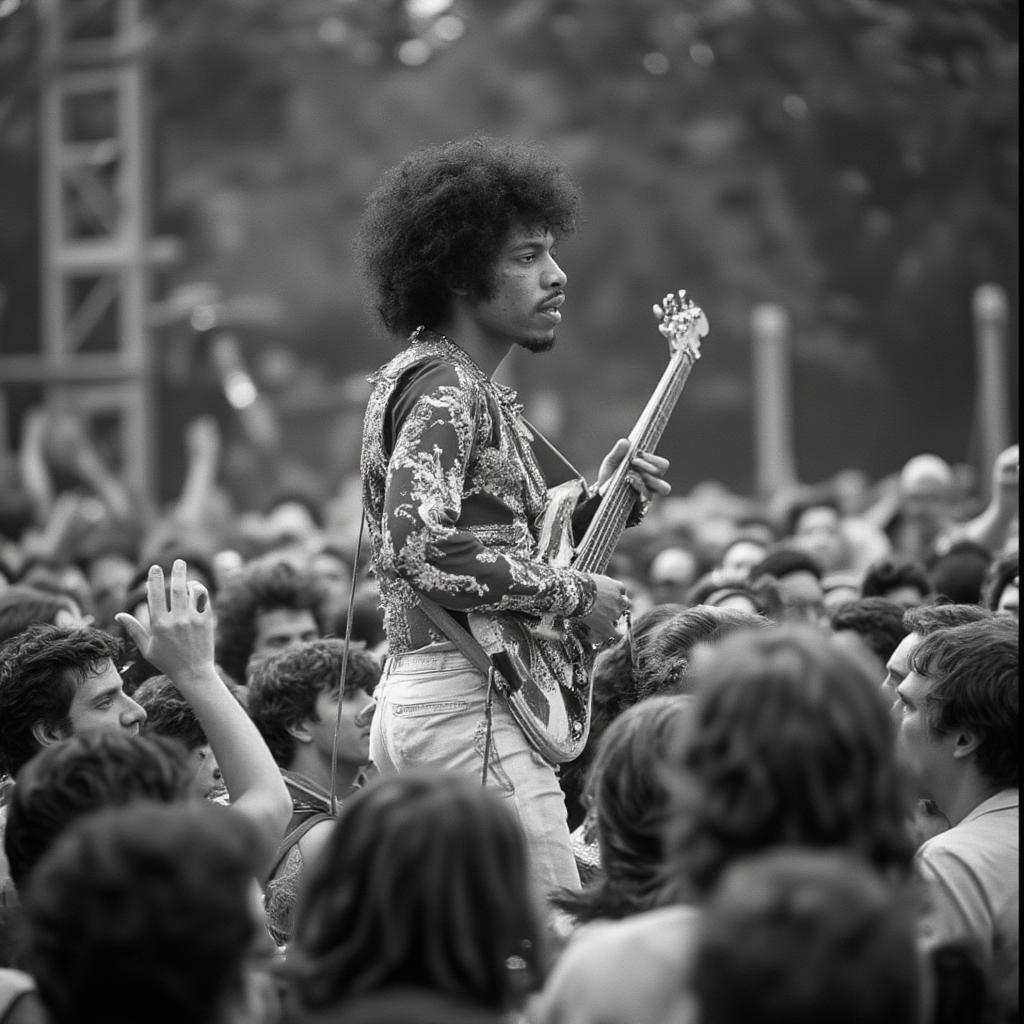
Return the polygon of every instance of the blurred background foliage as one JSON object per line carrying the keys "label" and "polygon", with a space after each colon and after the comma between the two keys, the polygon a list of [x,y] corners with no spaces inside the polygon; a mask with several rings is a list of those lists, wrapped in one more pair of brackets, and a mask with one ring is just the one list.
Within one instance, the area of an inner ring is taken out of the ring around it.
{"label": "blurred background foliage", "polygon": [[[592,467],[615,435],[629,431],[667,358],[649,309],[665,292],[684,286],[708,314],[712,333],[661,447],[674,461],[677,490],[711,478],[745,492],[753,487],[749,314],[759,302],[780,302],[792,317],[797,462],[803,480],[817,481],[847,466],[886,475],[917,451],[933,451],[955,462],[976,458],[971,295],[981,282],[1001,283],[1010,297],[1009,338],[1018,337],[1018,7],[1008,0],[450,0],[149,0],[155,231],[182,239],[182,259],[159,275],[157,296],[190,281],[213,282],[226,295],[270,295],[285,313],[271,336],[250,339],[261,384],[307,414],[300,455],[346,469],[355,459],[354,415],[326,434],[315,394],[325,383],[358,380],[394,351],[367,312],[349,247],[364,198],[385,169],[419,146],[479,132],[539,142],[567,164],[584,189],[582,229],[560,247],[569,295],[556,352],[538,361],[516,352],[505,374],[580,467]],[[30,0],[0,0],[0,255],[9,281],[4,338],[38,329],[38,229],[34,204],[36,88],[41,74],[37,12]],[[1017,342],[1011,345],[1011,381],[1017,380]],[[89,0],[67,7],[88,18]]]}

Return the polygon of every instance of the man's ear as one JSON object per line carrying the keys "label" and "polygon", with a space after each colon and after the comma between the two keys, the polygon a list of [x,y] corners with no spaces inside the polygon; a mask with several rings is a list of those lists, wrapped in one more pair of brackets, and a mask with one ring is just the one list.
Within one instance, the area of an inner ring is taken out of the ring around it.
{"label": "man's ear", "polygon": [[286,726],[286,730],[293,738],[302,743],[309,743],[312,738],[307,724],[305,721]]}
{"label": "man's ear", "polygon": [[33,737],[41,747],[47,747],[67,738],[69,734],[60,724],[43,722],[37,722],[32,725],[31,730]]}
{"label": "man's ear", "polygon": [[959,759],[965,758],[974,754],[980,745],[981,741],[976,735],[971,732],[962,732],[957,734],[953,750],[953,757]]}

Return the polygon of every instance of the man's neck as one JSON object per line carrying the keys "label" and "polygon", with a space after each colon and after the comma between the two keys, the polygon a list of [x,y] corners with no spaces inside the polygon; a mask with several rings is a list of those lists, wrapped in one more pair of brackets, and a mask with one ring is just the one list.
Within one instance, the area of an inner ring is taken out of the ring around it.
{"label": "man's neck", "polygon": [[[287,769],[304,777],[329,792],[331,785],[331,765],[329,759],[323,759],[310,745],[302,744]],[[335,792],[339,797],[347,793],[358,776],[362,766],[353,765],[339,759],[336,766]]]}
{"label": "man's neck", "polygon": [[964,772],[949,789],[939,807],[952,826],[956,826],[973,811],[984,802],[1001,791],[1002,787],[994,786],[972,769]]}
{"label": "man's neck", "polygon": [[471,317],[460,301],[455,301],[451,314],[447,321],[435,328],[436,333],[444,335],[448,340],[462,349],[485,374],[492,377],[511,350],[513,344],[509,339],[498,338],[482,329],[477,321]]}

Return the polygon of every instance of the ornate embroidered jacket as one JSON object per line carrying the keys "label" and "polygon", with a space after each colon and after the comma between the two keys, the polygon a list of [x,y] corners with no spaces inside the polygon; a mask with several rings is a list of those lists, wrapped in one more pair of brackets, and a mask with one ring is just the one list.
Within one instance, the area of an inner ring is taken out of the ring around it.
{"label": "ornate embroidered jacket", "polygon": [[373,386],[365,417],[361,467],[372,569],[378,580],[390,654],[402,653],[445,639],[420,609],[414,593],[420,591],[451,611],[513,611],[528,614],[585,615],[593,605],[596,587],[586,573],[536,560],[537,527],[547,505],[547,488],[574,476],[570,466],[549,451],[534,451],[535,436],[523,420],[515,391],[490,379],[463,351],[442,336],[421,330],[415,332],[408,347],[369,378]]}

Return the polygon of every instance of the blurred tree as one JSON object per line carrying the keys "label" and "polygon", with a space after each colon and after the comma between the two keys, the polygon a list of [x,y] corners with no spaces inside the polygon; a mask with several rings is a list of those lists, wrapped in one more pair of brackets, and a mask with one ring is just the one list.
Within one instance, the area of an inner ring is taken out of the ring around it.
{"label": "blurred tree", "polygon": [[[970,296],[977,284],[996,280],[1011,296],[1010,338],[1017,327],[1018,13],[1011,0],[685,0],[206,0],[200,5],[151,0],[161,224],[186,234],[190,255],[179,276],[215,280],[227,293],[265,290],[283,299],[293,315],[283,341],[336,376],[376,365],[388,354],[366,320],[348,246],[364,197],[384,169],[416,146],[477,131],[541,141],[579,176],[588,203],[582,231],[562,247],[571,281],[561,344],[546,364],[516,357],[509,370],[528,401],[552,379],[577,382],[562,394],[562,442],[582,465],[596,461],[613,430],[627,430],[664,364],[648,307],[665,292],[684,285],[708,313],[713,333],[663,444],[676,463],[678,487],[712,476],[745,490],[752,482],[748,318],[754,304],[772,300],[788,307],[795,325],[797,430],[801,475],[814,480],[853,464],[880,476],[917,451],[934,450],[957,462],[972,457],[973,393]],[[19,42],[0,46],[0,91],[31,65],[35,35],[25,0],[0,25],[17,22]],[[0,130],[31,110],[22,87],[17,101],[0,107]]]}

